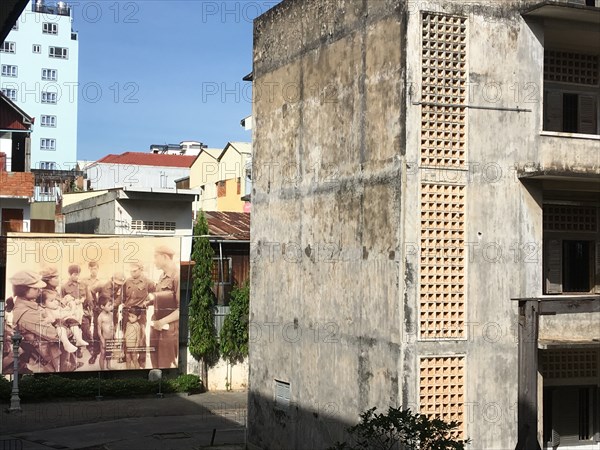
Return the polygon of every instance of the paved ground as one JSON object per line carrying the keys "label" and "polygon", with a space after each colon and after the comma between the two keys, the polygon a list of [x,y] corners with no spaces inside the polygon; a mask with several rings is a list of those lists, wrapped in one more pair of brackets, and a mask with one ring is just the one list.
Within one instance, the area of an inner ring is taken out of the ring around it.
{"label": "paved ground", "polygon": [[[243,449],[245,438],[247,392],[211,392],[189,396],[168,395],[161,399],[153,397],[133,399],[22,404],[23,413],[10,415],[6,411],[8,404],[0,404],[0,450],[84,449],[89,450],[151,450],[155,449],[168,450],[211,448]],[[214,431],[214,446],[210,447]]]}

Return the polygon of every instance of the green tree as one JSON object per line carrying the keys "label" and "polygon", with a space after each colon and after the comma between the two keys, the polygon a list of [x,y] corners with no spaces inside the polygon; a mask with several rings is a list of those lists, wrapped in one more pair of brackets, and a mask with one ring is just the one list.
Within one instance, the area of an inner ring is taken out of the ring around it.
{"label": "green tree", "polygon": [[232,364],[243,361],[248,354],[249,330],[249,297],[250,291],[248,281],[239,287],[237,284],[231,292],[230,311],[226,317],[220,334],[220,349],[222,356]]}
{"label": "green tree", "polygon": [[193,238],[192,259],[195,263],[192,270],[193,280],[191,298],[189,306],[189,322],[190,338],[189,349],[192,356],[202,363],[202,379],[204,386],[208,387],[208,369],[216,364],[219,358],[219,346],[214,321],[215,304],[212,289],[212,259],[214,254],[208,238],[208,225],[203,212],[199,211],[197,220],[194,226]]}
{"label": "green tree", "polygon": [[440,419],[430,419],[425,415],[418,413],[414,413],[409,409],[405,410],[390,407],[387,414],[375,413],[375,408],[371,408],[360,415],[361,420],[357,425],[350,427],[348,431],[355,442],[353,446],[345,442],[336,444],[331,450],[343,450],[373,449],[386,450],[400,448],[406,450],[464,450],[465,446],[470,440],[457,440],[452,436],[458,425],[455,421],[448,423]]}

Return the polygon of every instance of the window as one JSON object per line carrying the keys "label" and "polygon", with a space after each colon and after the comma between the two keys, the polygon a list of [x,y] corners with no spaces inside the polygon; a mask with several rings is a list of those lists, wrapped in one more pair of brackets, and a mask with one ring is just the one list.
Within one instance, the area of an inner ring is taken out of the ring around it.
{"label": "window", "polygon": [[16,65],[7,65],[3,64],[1,67],[1,72],[2,76],[13,77],[17,77],[18,71],[18,69]]}
{"label": "window", "polygon": [[283,411],[289,410],[291,398],[291,390],[290,383],[278,380],[274,380],[274,405],[276,409]]}
{"label": "window", "polygon": [[[544,389],[544,441],[548,443],[548,448],[577,448],[576,446],[587,444],[595,447],[594,433],[600,431],[598,423],[598,408],[593,406],[599,401],[600,390],[594,386],[555,386]],[[591,448],[586,445],[585,448]]]}
{"label": "window", "polygon": [[17,30],[19,29],[18,22],[17,22],[13,25],[12,30],[18,31]]}
{"label": "window", "polygon": [[52,138],[41,138],[40,141],[40,148],[41,150],[54,151],[56,150],[56,140]]}
{"label": "window", "polygon": [[241,178],[237,178],[237,194],[239,195],[241,192]]}
{"label": "window", "polygon": [[57,80],[57,71],[58,70],[54,69],[43,68],[42,71],[42,80],[55,81]]}
{"label": "window", "polygon": [[56,163],[54,162],[49,162],[45,161],[47,162],[40,162],[40,169],[45,170],[55,170],[56,168]]}
{"label": "window", "polygon": [[32,48],[32,52],[35,53],[41,53],[41,45],[39,44],[33,44]]}
{"label": "window", "polygon": [[216,183],[217,187],[217,197],[225,197],[226,195],[226,181],[220,181]]}
{"label": "window", "polygon": [[17,101],[17,89],[3,88],[1,90],[3,94],[7,97],[12,101]]}
{"label": "window", "polygon": [[68,59],[68,50],[67,48],[59,47],[49,47],[49,57],[64,59]]}
{"label": "window", "polygon": [[136,220],[132,220],[131,225],[131,231],[163,231],[174,232],[176,229],[176,222],[172,221],[156,221]]}
{"label": "window", "polygon": [[544,208],[544,276],[545,280],[544,293],[548,294],[600,292],[600,239],[598,221],[599,208],[592,206],[560,205],[547,204]]}
{"label": "window", "polygon": [[58,24],[56,23],[49,23],[47,22],[42,24],[42,32],[45,34],[50,34],[57,35],[58,33]]}
{"label": "window", "polygon": [[549,131],[590,134],[599,134],[598,111],[600,100],[600,85],[599,56],[566,51],[545,50],[544,62],[544,130]]}
{"label": "window", "polygon": [[41,118],[41,126],[44,127],[56,127],[56,120],[57,122],[56,116],[48,115],[42,115]]}
{"label": "window", "polygon": [[42,103],[47,104],[56,104],[57,102],[57,94],[52,92],[42,92]]}
{"label": "window", "polygon": [[4,41],[0,47],[0,52],[9,53],[16,53],[16,44],[13,42]]}
{"label": "window", "polygon": [[222,258],[224,259],[217,258],[213,258],[212,271],[212,279],[213,283],[226,284],[231,284],[231,258]]}

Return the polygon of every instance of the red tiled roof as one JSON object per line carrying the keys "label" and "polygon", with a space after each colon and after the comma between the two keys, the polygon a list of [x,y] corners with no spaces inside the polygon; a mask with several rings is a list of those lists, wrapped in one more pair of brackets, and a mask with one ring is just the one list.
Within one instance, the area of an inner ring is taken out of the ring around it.
{"label": "red tiled roof", "polygon": [[183,155],[161,154],[138,152],[126,152],[120,155],[110,154],[97,161],[96,163],[129,164],[153,166],[176,167],[189,168],[195,159],[196,155]]}
{"label": "red tiled roof", "polygon": [[250,240],[250,214],[241,212],[224,212],[206,211],[204,213],[208,222],[209,234],[227,240]]}

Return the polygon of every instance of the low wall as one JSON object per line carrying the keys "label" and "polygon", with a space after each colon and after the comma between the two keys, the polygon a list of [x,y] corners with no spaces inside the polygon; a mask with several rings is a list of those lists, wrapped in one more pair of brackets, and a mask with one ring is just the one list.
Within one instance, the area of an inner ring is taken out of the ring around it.
{"label": "low wall", "polygon": [[[231,365],[221,358],[215,367],[209,369],[208,375],[208,390],[212,391],[225,390],[243,390],[247,388],[248,384],[248,364],[247,357],[243,362],[233,365]],[[200,363],[194,359],[188,351],[187,360],[187,369],[186,373],[201,375]]]}

